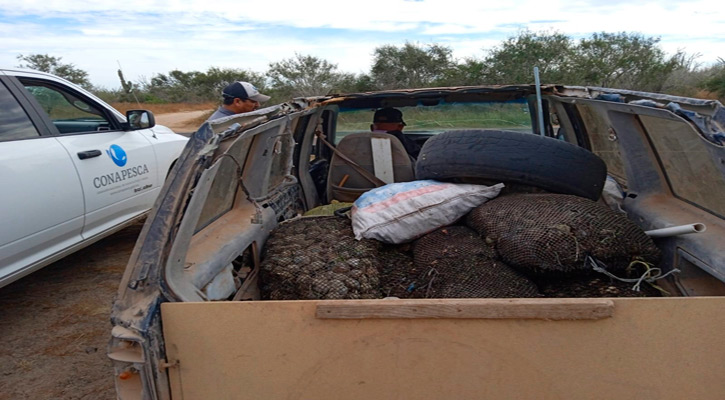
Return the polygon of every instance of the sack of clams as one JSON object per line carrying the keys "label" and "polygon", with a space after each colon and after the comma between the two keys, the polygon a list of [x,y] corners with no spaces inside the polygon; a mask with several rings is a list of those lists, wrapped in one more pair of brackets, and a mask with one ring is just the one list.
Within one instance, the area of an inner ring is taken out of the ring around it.
{"label": "sack of clams", "polygon": [[632,268],[634,259],[654,264],[659,260],[659,250],[645,233],[624,215],[596,202],[575,195],[512,193],[494,199],[473,210],[457,225],[442,227],[409,244],[399,245],[385,244],[373,239],[355,240],[350,219],[335,216],[298,218],[282,223],[272,232],[266,244],[260,271],[260,284],[263,300],[370,299],[387,297],[412,298],[481,298],[658,296],[659,292],[654,286],[642,285],[643,290],[633,289],[631,283],[619,282],[593,271],[589,261],[590,257],[604,263],[609,271],[621,277],[637,278],[642,274]]}
{"label": "sack of clams", "polygon": [[381,297],[379,274],[379,263],[377,255],[380,244],[374,240],[355,240],[349,219],[332,216],[325,217],[301,217],[280,224],[271,234],[266,243],[265,252],[260,271],[262,298],[273,300],[354,299],[369,299]]}
{"label": "sack of clams", "polygon": [[500,298],[539,297],[537,286],[520,273],[511,268],[503,262],[495,259],[495,250],[474,231],[464,226],[447,226],[428,234],[416,241],[413,251],[415,265],[421,273],[417,280],[417,297],[430,298]]}
{"label": "sack of clams", "polygon": [[592,269],[587,257],[592,257],[604,263],[612,270],[624,270],[636,259],[656,264],[661,253],[648,236],[622,213],[615,212],[606,206],[588,199],[571,195],[553,194],[512,194],[497,198],[475,209],[466,216],[465,223],[475,230],[487,241],[494,244],[500,258],[508,264],[530,274],[588,272]]}

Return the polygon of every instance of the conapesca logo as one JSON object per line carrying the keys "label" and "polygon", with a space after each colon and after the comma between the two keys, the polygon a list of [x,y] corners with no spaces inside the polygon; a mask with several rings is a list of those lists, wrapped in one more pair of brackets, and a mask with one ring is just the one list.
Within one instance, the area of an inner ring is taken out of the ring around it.
{"label": "conapesca logo", "polygon": [[127,161],[127,155],[124,149],[118,145],[113,144],[106,152],[108,155],[117,166],[122,167],[126,165]]}
{"label": "conapesca logo", "polygon": [[136,166],[125,169],[112,173],[96,177],[93,179],[93,183],[94,187],[99,188],[113,184],[125,181],[126,179],[133,178],[149,173],[149,170],[146,164]]}
{"label": "conapesca logo", "polygon": [[[99,176],[93,178],[93,187],[100,188],[122,182],[128,179],[137,177],[149,173],[149,170],[146,164],[143,164],[122,169],[122,170]],[[112,144],[106,152],[113,162],[119,167],[124,167],[128,161],[127,153],[120,145]]]}

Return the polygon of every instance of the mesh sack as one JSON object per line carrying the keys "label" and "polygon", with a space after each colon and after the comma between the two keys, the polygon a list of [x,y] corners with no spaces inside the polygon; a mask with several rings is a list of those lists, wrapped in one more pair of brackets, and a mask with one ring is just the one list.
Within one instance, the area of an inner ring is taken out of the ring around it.
{"label": "mesh sack", "polygon": [[555,194],[511,194],[493,200],[473,210],[465,219],[465,223],[494,244],[502,260],[517,268],[535,273],[587,271],[591,268],[585,262],[587,254],[602,261],[615,270],[625,268],[634,258],[653,263],[659,260],[659,251],[649,237],[623,214],[617,213],[602,204],[578,196]]}
{"label": "mesh sack", "polygon": [[379,260],[381,264],[380,276],[381,288],[384,297],[412,298],[416,288],[418,278],[422,272],[413,264],[412,244],[407,243],[398,245],[390,244],[383,244],[379,256]]}
{"label": "mesh sack", "polygon": [[331,299],[369,299],[381,297],[379,277],[379,263],[377,255],[380,246],[375,240],[355,240],[349,219],[334,217],[308,217],[298,218],[279,225],[270,235],[266,243],[264,256],[260,270],[261,291],[263,299],[278,300]]}
{"label": "mesh sack", "polygon": [[527,278],[500,261],[494,259],[495,255],[494,249],[474,231],[464,226],[450,226],[445,228],[441,228],[417,240],[413,249],[414,266],[420,273],[417,282],[418,286],[414,294],[415,297],[436,298],[493,298],[538,297],[537,286]]}

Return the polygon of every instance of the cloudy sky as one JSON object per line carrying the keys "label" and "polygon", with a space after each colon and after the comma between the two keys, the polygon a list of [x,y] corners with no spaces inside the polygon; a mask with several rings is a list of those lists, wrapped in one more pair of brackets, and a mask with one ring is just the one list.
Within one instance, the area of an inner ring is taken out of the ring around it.
{"label": "cloudy sky", "polygon": [[682,49],[691,54],[700,53],[699,62],[709,65],[725,55],[725,8],[720,0],[683,1],[595,0],[499,1],[477,0],[368,0],[363,2],[320,0],[315,1],[179,0],[156,1],[150,0],[103,1],[91,0],[0,0],[0,68],[18,66],[17,54],[50,54],[89,72],[91,83],[110,88],[120,87],[116,72],[119,62],[128,80],[137,80],[175,69],[204,71],[211,66],[247,69],[262,73],[270,63],[293,57],[295,53],[320,57],[338,65],[339,70],[356,73],[368,72],[374,49],[383,44],[403,45],[406,41],[421,44],[437,43],[451,47],[456,58],[481,57],[492,47],[523,29],[559,31],[575,38],[587,37],[594,32],[636,32],[661,38],[661,47],[670,54]]}

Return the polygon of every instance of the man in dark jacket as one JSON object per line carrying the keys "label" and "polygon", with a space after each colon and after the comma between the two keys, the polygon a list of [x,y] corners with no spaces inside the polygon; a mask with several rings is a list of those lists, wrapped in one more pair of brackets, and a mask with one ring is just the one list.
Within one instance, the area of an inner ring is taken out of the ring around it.
{"label": "man in dark jacket", "polygon": [[389,107],[377,109],[374,115],[373,122],[371,126],[371,131],[376,132],[385,132],[394,136],[400,140],[409,156],[413,159],[416,160],[420,151],[420,146],[411,139],[403,134],[402,131],[406,124],[403,120],[401,111],[397,109]]}

